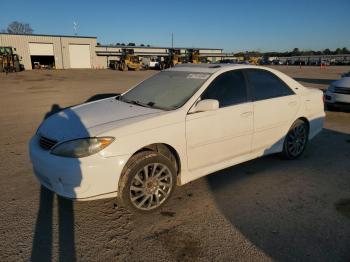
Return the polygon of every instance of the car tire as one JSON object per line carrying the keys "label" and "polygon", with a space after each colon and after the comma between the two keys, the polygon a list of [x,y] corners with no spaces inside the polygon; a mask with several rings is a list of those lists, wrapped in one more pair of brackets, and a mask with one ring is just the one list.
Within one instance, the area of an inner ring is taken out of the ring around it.
{"label": "car tire", "polygon": [[282,155],[284,159],[292,160],[298,158],[302,155],[306,148],[308,141],[309,129],[308,124],[304,121],[300,119],[297,119],[293,124],[289,130],[286,136],[284,141]]}
{"label": "car tire", "polygon": [[171,160],[163,155],[153,151],[143,151],[131,157],[122,172],[118,187],[118,205],[126,208],[131,211],[142,213],[151,213],[163,206],[169,199],[175,188],[177,175],[175,167]]}

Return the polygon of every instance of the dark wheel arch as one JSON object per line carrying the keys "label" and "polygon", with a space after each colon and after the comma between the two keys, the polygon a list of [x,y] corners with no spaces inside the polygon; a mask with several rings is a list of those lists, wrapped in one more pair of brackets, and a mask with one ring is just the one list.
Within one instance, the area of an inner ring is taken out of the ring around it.
{"label": "dark wheel arch", "polygon": [[152,151],[157,152],[163,155],[169,159],[174,165],[177,172],[177,174],[179,174],[181,169],[181,161],[178,153],[175,148],[168,144],[162,143],[153,143],[155,144],[150,144],[143,147],[136,151],[133,155],[134,155],[140,152],[147,151]]}

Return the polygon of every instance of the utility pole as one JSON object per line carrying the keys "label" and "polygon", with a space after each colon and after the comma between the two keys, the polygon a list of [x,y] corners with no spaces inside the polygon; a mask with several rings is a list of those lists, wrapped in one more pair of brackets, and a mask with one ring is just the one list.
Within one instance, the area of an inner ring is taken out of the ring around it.
{"label": "utility pole", "polygon": [[172,32],[171,35],[171,43],[172,45],[171,45],[173,49],[173,34]]}

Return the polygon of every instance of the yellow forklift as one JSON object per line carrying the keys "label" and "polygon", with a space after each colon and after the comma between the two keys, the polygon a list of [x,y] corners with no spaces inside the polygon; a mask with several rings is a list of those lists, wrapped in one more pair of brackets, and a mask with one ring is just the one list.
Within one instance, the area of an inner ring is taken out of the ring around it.
{"label": "yellow forklift", "polygon": [[139,59],[139,57],[134,54],[134,50],[132,49],[123,48],[121,54],[120,59],[118,63],[116,63],[116,69],[123,71],[133,70],[137,71],[141,69],[142,65],[142,64]]}
{"label": "yellow forklift", "polygon": [[20,60],[18,55],[16,54],[14,54],[13,49],[12,47],[0,47],[0,72],[7,72],[5,73],[12,72],[18,72],[22,70],[23,68],[24,67],[20,64]]}

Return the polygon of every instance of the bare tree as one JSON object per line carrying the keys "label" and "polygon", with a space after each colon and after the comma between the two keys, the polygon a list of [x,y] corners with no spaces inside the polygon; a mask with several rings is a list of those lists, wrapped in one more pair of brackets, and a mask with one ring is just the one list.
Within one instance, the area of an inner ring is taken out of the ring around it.
{"label": "bare tree", "polygon": [[32,34],[34,30],[31,27],[28,23],[24,23],[16,21],[12,21],[8,26],[6,30],[7,33],[16,34]]}

